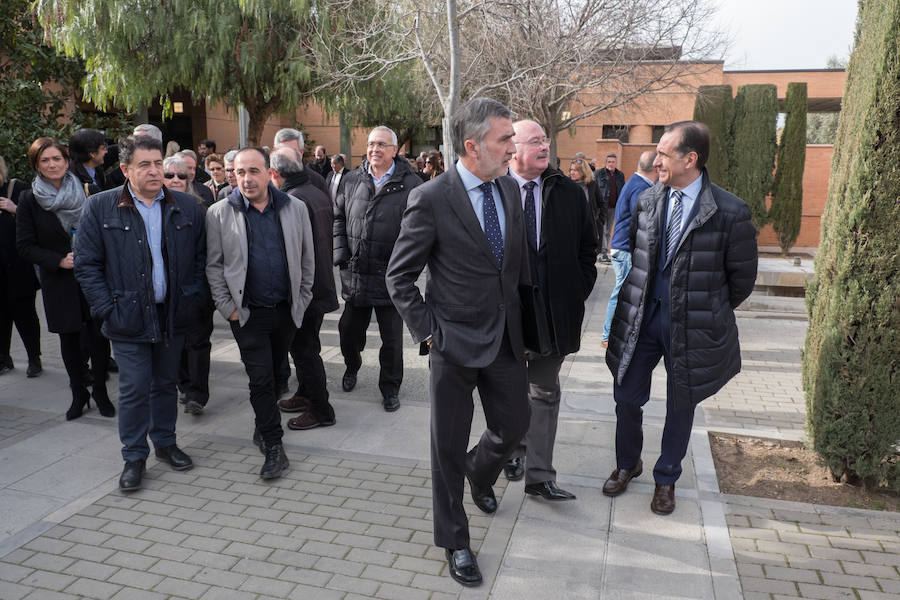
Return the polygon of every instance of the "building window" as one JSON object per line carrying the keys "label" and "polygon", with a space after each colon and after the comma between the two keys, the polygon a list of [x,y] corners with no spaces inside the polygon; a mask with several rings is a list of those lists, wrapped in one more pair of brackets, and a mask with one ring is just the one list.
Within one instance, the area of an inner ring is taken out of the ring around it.
{"label": "building window", "polygon": [[602,134],[603,139],[617,139],[624,143],[628,143],[629,133],[629,126],[625,125],[603,125]]}
{"label": "building window", "polygon": [[652,143],[656,144],[659,142],[663,134],[664,134],[665,126],[661,125],[653,125],[652,128]]}

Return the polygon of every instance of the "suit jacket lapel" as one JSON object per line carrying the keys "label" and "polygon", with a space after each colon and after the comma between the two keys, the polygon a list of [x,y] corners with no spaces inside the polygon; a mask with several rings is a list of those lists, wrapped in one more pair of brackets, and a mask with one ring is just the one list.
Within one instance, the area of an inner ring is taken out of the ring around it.
{"label": "suit jacket lapel", "polygon": [[490,260],[496,267],[496,260],[489,243],[472,206],[469,196],[455,168],[451,166],[443,175],[447,183],[447,203],[460,220],[474,242]]}

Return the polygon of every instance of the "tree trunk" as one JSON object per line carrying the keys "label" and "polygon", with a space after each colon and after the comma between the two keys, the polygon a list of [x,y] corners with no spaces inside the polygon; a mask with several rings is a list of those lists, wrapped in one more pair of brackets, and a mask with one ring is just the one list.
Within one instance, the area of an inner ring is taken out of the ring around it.
{"label": "tree trunk", "polygon": [[443,106],[444,110],[444,116],[442,120],[444,149],[443,153],[445,167],[455,163],[457,157],[452,142],[450,120],[460,104],[460,58],[459,25],[457,18],[457,5],[456,0],[447,0],[448,33],[450,69],[450,80],[448,93]]}
{"label": "tree trunk", "polygon": [[249,116],[248,137],[247,141],[249,146],[261,146],[261,139],[264,127],[268,119],[272,114],[274,105],[270,102],[265,102],[261,103],[253,102],[252,104],[248,103],[246,106]]}

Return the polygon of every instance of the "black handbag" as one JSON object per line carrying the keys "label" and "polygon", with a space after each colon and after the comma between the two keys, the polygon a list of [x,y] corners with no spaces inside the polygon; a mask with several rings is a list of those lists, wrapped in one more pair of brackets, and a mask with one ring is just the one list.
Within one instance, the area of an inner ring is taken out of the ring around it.
{"label": "black handbag", "polygon": [[544,357],[552,354],[552,345],[549,321],[548,323],[546,305],[539,286],[531,285],[520,285],[519,290],[522,313],[522,326],[524,343],[526,350],[535,355]]}

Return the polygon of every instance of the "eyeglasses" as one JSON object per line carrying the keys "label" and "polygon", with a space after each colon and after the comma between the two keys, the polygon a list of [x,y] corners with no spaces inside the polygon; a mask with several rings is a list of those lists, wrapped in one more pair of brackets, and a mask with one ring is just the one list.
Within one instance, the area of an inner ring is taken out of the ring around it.
{"label": "eyeglasses", "polygon": [[177,173],[168,172],[164,173],[164,178],[167,179],[172,179],[176,177],[181,180],[186,180],[188,179],[188,175],[184,173]]}
{"label": "eyeglasses", "polygon": [[515,142],[516,145],[522,144],[526,145],[535,146],[539,147],[545,145],[549,145],[551,141],[550,138],[546,136],[542,138],[533,138],[529,140],[521,142]]}
{"label": "eyeglasses", "polygon": [[367,144],[367,148],[372,149],[376,148],[382,150],[388,147],[392,147],[395,145],[379,141],[368,141]]}

